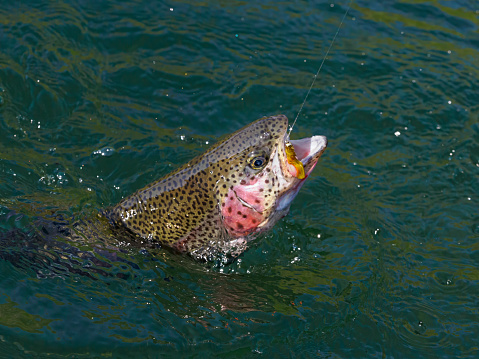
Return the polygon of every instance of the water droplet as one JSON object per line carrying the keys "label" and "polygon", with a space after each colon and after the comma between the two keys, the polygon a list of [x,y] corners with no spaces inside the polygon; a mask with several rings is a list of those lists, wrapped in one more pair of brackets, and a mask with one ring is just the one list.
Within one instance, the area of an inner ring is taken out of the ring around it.
{"label": "water droplet", "polygon": [[114,155],[112,154],[116,151],[113,148],[109,147],[104,147],[104,148],[97,150],[93,152],[93,155],[99,155],[108,157],[109,156]]}
{"label": "water droplet", "polygon": [[261,139],[268,140],[271,136],[269,132],[263,132],[261,136],[260,137]]}

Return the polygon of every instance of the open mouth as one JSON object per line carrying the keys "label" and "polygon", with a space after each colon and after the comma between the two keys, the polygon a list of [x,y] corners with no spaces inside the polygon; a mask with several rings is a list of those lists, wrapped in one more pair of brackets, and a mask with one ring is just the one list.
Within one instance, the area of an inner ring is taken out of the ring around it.
{"label": "open mouth", "polygon": [[302,179],[306,178],[311,172],[327,146],[327,138],[324,136],[314,136],[309,138],[305,138],[297,140],[289,140],[285,135],[284,150],[286,155],[288,171],[295,177]]}

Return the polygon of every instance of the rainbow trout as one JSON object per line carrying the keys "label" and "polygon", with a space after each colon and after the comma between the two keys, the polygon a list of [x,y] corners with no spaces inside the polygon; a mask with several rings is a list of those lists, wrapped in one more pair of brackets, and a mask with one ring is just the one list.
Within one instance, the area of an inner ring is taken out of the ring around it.
{"label": "rainbow trout", "polygon": [[210,260],[222,253],[234,257],[245,250],[249,241],[270,228],[289,211],[290,204],[313,169],[328,144],[325,136],[318,136],[290,141],[287,134],[288,120],[283,114],[259,119],[229,136],[203,154],[161,179],[149,185],[123,200],[106,214],[109,219],[117,229],[125,228],[143,244],[168,246],[202,260]]}

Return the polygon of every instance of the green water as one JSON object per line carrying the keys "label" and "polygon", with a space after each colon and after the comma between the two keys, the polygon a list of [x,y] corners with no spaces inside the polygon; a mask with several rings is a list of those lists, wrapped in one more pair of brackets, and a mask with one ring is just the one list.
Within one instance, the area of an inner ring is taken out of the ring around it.
{"label": "green water", "polygon": [[[156,253],[134,250],[96,252],[89,258],[80,254],[93,248],[78,244],[80,252],[33,243],[34,239],[3,239],[0,248],[0,357],[139,357],[184,356],[188,357],[471,358],[479,356],[479,85],[479,7],[477,1],[354,1],[294,130],[293,138],[326,134],[330,143],[320,162],[293,203],[290,214],[231,265],[218,269],[163,250]],[[26,231],[36,218],[58,213],[73,219],[90,217],[204,151],[221,137],[262,116],[283,113],[293,120],[346,8],[346,2],[294,1],[229,2],[75,1],[63,2],[3,1],[0,11],[0,224],[2,233],[14,229]]]}

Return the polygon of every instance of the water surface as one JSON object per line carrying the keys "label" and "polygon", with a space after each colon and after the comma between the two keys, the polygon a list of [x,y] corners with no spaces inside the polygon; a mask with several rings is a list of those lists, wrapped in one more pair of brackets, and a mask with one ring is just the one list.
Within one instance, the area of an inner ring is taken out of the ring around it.
{"label": "water surface", "polygon": [[[479,267],[479,120],[479,8],[476,1],[354,1],[293,132],[293,138],[326,134],[330,145],[293,204],[289,215],[230,266],[215,268],[166,251],[152,253],[136,249],[100,252],[85,244],[59,243],[43,247],[34,237],[4,238],[0,245],[0,352],[6,357],[39,355],[53,357],[141,357],[180,352],[187,356],[249,357],[399,358],[476,357],[478,349]],[[67,219],[95,218],[95,214],[203,152],[223,136],[264,115],[286,114],[292,122],[347,7],[345,2],[294,1],[228,2],[74,1],[63,2],[5,2],[0,11],[0,223],[3,234],[13,229],[27,233],[36,218],[60,213]]]}

